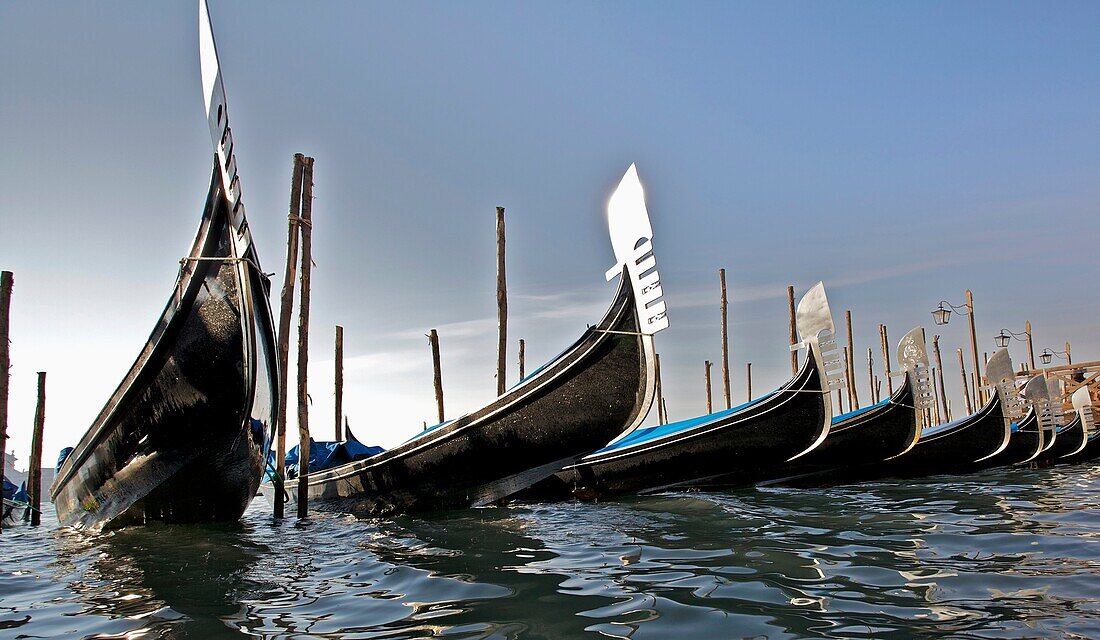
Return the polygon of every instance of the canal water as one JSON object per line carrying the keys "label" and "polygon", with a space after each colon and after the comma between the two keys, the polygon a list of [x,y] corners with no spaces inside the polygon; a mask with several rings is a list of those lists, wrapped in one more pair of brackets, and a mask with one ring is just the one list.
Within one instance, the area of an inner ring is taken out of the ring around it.
{"label": "canal water", "polygon": [[219,638],[223,637],[414,638],[787,638],[820,637],[887,638],[1100,638],[1100,465],[1034,470],[995,470],[964,477],[880,482],[820,489],[754,488],[722,493],[676,493],[593,504],[520,505],[374,520],[322,514],[303,524],[290,519],[275,525],[262,498],[255,501],[241,523],[225,526],[145,526],[94,536],[57,529],[46,513],[48,526],[5,531],[0,539],[0,638]]}

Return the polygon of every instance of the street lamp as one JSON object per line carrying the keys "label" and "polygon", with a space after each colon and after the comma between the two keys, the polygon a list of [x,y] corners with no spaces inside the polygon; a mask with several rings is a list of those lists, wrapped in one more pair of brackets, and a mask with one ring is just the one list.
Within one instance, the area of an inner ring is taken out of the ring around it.
{"label": "street lamp", "polygon": [[1007,347],[1011,340],[1015,339],[1027,343],[1029,355],[1029,363],[1030,369],[1035,370],[1035,362],[1034,351],[1032,341],[1032,328],[1029,320],[1025,324],[1025,329],[1022,333],[1018,333],[1002,328],[997,336],[994,337],[997,346],[1002,348]]}
{"label": "street lamp", "polygon": [[[940,301],[938,308],[931,312],[936,325],[944,325],[948,324],[951,314],[956,312],[960,315],[968,315],[967,308],[965,305],[956,306],[946,301]],[[945,304],[951,309],[945,308]]]}
{"label": "street lamp", "polygon": [[1044,365],[1051,363],[1053,357],[1057,356],[1061,359],[1069,360],[1069,353],[1065,351],[1054,351],[1046,347],[1040,355],[1040,359]]}
{"label": "street lamp", "polygon": [[[941,300],[937,308],[931,312],[936,325],[946,325],[953,313],[968,316],[972,357],[973,361],[975,380],[980,381],[982,377],[978,356],[972,293],[968,288],[965,292],[965,305],[955,305],[945,300]],[[973,392],[974,406],[984,402],[984,394],[979,384],[975,384]]]}

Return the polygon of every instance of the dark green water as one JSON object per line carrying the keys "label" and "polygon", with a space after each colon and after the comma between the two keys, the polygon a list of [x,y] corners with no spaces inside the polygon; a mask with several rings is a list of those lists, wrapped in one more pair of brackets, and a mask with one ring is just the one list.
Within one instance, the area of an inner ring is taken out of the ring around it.
{"label": "dark green water", "polygon": [[760,488],[713,494],[674,494],[597,504],[525,505],[371,521],[322,514],[307,524],[273,524],[263,499],[256,500],[241,524],[230,526],[151,526],[90,537],[47,527],[4,532],[0,574],[0,638],[105,637],[150,638],[285,637],[366,638],[561,638],[586,637],[650,638],[827,637],[894,638],[970,637],[977,638],[1100,638],[1100,465],[1036,470],[997,470],[965,477],[906,482],[892,481],[824,489]]}

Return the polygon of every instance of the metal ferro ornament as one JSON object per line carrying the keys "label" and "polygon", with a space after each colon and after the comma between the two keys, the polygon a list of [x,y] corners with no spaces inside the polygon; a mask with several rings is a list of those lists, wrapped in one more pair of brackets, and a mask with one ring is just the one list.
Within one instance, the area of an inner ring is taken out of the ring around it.
{"label": "metal ferro ornament", "polygon": [[824,415],[825,425],[819,437],[810,447],[791,458],[793,460],[817,447],[827,437],[834,413],[830,391],[840,390],[846,387],[844,364],[836,341],[835,326],[823,283],[818,281],[799,301],[796,312],[796,327],[801,341],[790,347],[792,351],[805,347],[811,350],[820,376],[825,382],[823,391]]}
{"label": "metal ferro ornament", "polygon": [[1071,397],[1071,401],[1075,410],[1081,419],[1082,427],[1087,435],[1091,435],[1096,429],[1092,408],[1092,403],[1088,387],[1084,386],[1076,390]]}
{"label": "metal ferro ornament", "polygon": [[1005,347],[995,352],[990,358],[986,367],[986,374],[988,379],[990,392],[1001,393],[1002,411],[1007,420],[1015,420],[1023,417],[1024,402],[1015,386],[1015,374],[1009,352]]}
{"label": "metal ferro ornament", "polygon": [[609,233],[617,263],[604,274],[608,281],[621,274],[625,266],[634,293],[641,333],[651,335],[669,326],[669,322],[652,244],[653,232],[645,201],[644,191],[635,164],[631,164],[608,202],[608,221]]}
{"label": "metal ferro ornament", "polygon": [[211,137],[218,159],[219,170],[225,196],[229,204],[231,224],[237,233],[233,235],[237,248],[237,255],[242,255],[251,243],[251,236],[245,221],[244,205],[241,201],[241,192],[231,130],[229,126],[225,92],[206,0],[199,1],[199,43],[202,86]]}
{"label": "metal ferro ornament", "polygon": [[1049,386],[1043,376],[1037,375],[1026,381],[1021,394],[1035,413],[1041,431],[1055,428]]}
{"label": "metal ferro ornament", "polygon": [[923,428],[924,410],[933,407],[934,397],[930,375],[930,369],[926,346],[925,331],[919,325],[903,336],[898,344],[897,351],[897,359],[902,373],[909,373],[914,396],[914,403],[917,410],[917,416]]}
{"label": "metal ferro ornament", "polygon": [[1064,413],[1062,397],[1061,382],[1057,377],[1050,377],[1046,380],[1048,388],[1048,396],[1050,400],[1050,405],[1052,422],[1056,426],[1061,425],[1064,421]]}

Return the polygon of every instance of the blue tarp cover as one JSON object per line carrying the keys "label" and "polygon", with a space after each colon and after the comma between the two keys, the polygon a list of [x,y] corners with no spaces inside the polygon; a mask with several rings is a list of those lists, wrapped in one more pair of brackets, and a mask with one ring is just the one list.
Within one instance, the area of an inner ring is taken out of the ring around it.
{"label": "blue tarp cover", "polygon": [[2,490],[3,498],[19,502],[28,502],[29,500],[26,490],[26,483],[24,482],[18,487],[4,476],[2,479]]}
{"label": "blue tarp cover", "polygon": [[689,430],[695,427],[718,420],[758,403],[770,397],[777,392],[773,391],[750,402],[734,407],[707,415],[697,417],[669,424],[637,429],[620,440],[601,449],[595,453],[601,453],[636,445],[676,433]]}
{"label": "blue tarp cover", "polygon": [[[350,440],[345,442],[327,441],[316,442],[311,437],[310,444],[310,452],[309,469],[311,473],[328,469],[354,461],[368,458],[384,451],[382,447],[364,445],[358,441]],[[295,446],[286,453],[285,464],[287,468],[297,468],[299,461],[299,446]]]}

